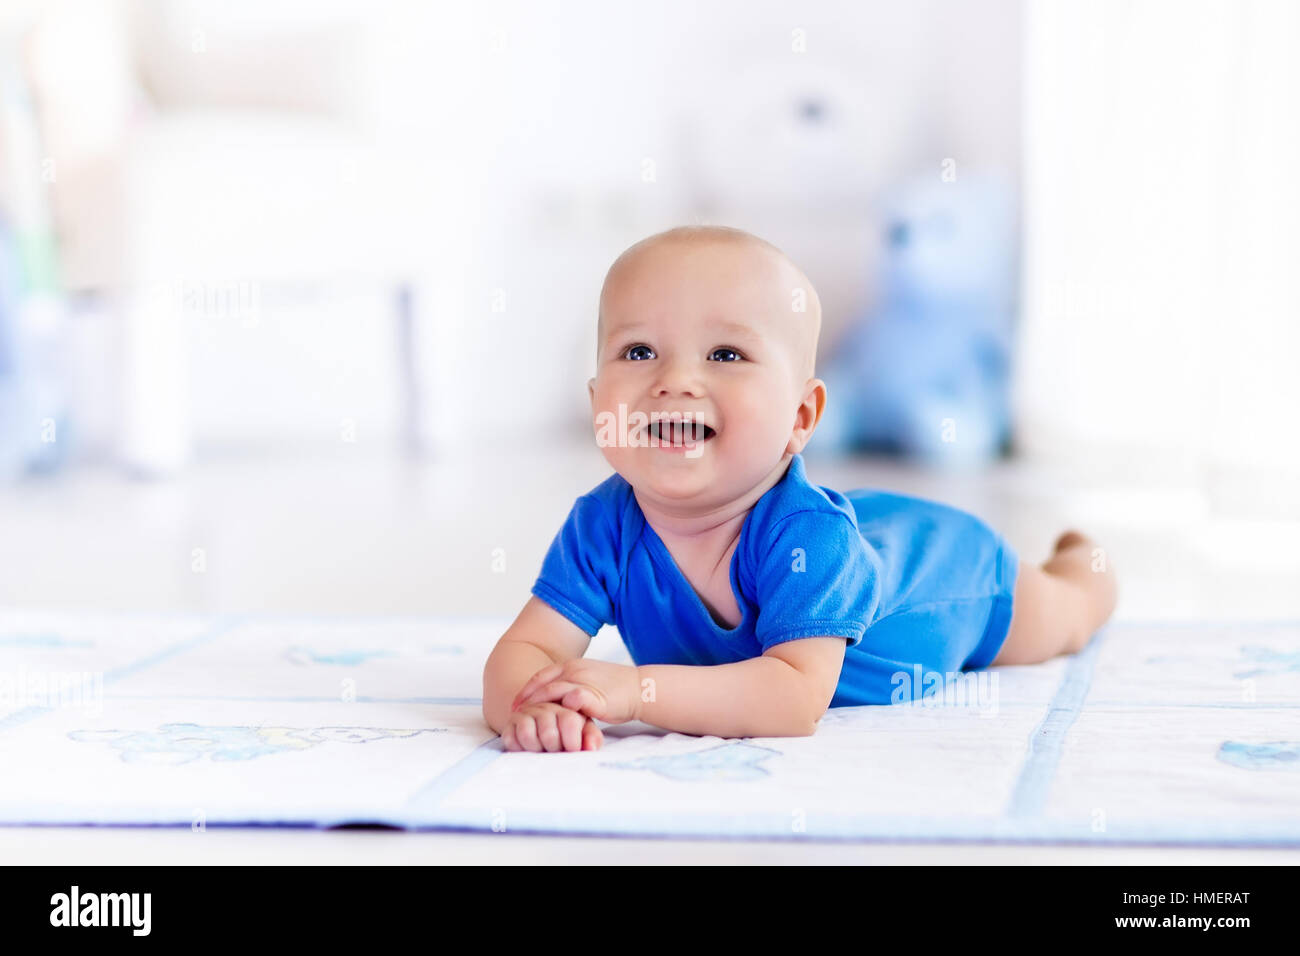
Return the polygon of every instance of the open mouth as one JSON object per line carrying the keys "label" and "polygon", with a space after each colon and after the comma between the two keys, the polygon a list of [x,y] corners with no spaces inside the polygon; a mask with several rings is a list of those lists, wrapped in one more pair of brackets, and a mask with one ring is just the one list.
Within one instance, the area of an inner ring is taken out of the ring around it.
{"label": "open mouth", "polygon": [[691,443],[702,443],[714,438],[716,433],[712,427],[702,423],[663,420],[650,423],[647,427],[647,433],[650,438],[664,445],[681,446]]}

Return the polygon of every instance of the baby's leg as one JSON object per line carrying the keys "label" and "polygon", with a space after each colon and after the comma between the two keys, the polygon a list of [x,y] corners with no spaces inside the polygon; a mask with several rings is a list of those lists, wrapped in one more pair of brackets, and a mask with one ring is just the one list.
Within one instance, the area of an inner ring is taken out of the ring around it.
{"label": "baby's leg", "polygon": [[1058,538],[1053,556],[1039,567],[1022,561],[1014,591],[1012,619],[1008,636],[991,665],[1013,665],[1039,663],[1061,654],[1078,652],[1113,612],[1117,597],[1116,579],[1108,555],[1081,533],[1068,531]]}

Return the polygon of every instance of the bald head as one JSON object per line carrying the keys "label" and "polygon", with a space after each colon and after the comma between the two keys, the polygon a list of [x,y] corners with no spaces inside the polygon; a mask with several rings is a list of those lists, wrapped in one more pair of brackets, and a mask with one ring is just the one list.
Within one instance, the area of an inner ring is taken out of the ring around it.
{"label": "bald head", "polygon": [[795,367],[808,379],[814,376],[817,344],[821,322],[821,306],[816,292],[808,278],[780,249],[758,237],[738,229],[721,226],[682,226],[653,235],[636,243],[623,252],[609,268],[601,290],[598,319],[598,356],[604,347],[608,308],[618,293],[643,267],[662,254],[692,255],[714,246],[728,246],[745,256],[747,273],[770,289],[775,309],[788,317],[787,337]]}

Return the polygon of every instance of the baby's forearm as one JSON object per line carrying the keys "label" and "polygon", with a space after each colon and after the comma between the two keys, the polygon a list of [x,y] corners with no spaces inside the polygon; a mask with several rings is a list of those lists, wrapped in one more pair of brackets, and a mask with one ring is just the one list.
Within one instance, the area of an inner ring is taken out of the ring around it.
{"label": "baby's forearm", "polygon": [[679,733],[725,737],[804,736],[813,734],[823,713],[817,711],[806,677],[786,662],[772,657],[758,657],[734,663],[709,666],[681,665],[641,665],[637,669],[642,691],[637,720]]}
{"label": "baby's forearm", "polygon": [[509,716],[511,704],[515,696],[534,674],[556,662],[546,651],[536,645],[520,641],[504,641],[497,644],[487,660],[484,671],[483,710],[485,719],[494,732],[501,733]]}

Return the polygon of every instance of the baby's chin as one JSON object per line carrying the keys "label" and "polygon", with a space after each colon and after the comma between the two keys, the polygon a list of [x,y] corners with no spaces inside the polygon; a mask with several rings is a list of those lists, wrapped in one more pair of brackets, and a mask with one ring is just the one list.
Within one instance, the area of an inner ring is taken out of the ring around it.
{"label": "baby's chin", "polygon": [[713,504],[718,492],[717,481],[712,469],[698,459],[693,459],[661,452],[667,460],[635,463],[616,468],[625,480],[640,493],[649,494],[657,499],[678,504],[688,504],[699,501],[703,506]]}

